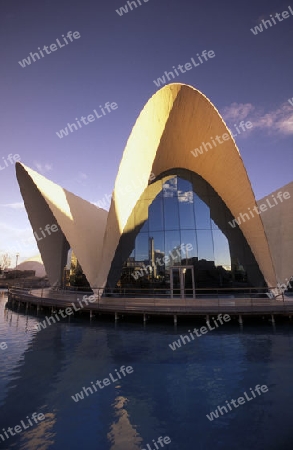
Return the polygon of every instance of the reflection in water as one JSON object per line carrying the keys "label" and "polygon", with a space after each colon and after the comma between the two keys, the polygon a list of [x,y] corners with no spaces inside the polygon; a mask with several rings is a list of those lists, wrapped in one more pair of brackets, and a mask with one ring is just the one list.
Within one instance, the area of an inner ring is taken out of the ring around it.
{"label": "reflection in water", "polygon": [[25,435],[20,435],[20,444],[19,450],[46,450],[50,448],[54,443],[54,437],[56,433],[52,432],[54,426],[56,421],[55,415],[52,413],[46,413],[46,419],[42,422],[37,425],[29,431],[27,431]]}
{"label": "reflection in water", "polygon": [[125,397],[119,396],[115,398],[113,406],[115,411],[115,415],[118,419],[118,421],[112,424],[110,431],[108,434],[108,438],[112,445],[111,446],[110,450],[123,450],[126,448],[131,448],[132,450],[141,449],[140,444],[142,440],[130,422],[128,413],[124,406],[126,406],[128,400]]}
{"label": "reflection in water", "polygon": [[[116,323],[99,319],[91,322],[85,319],[72,318],[70,323],[65,319],[37,333],[29,330],[44,317],[4,310],[6,299],[0,299],[0,342],[7,341],[8,349],[0,353],[0,402],[0,429],[14,426],[34,411],[45,414],[46,420],[0,444],[0,449],[11,450],[81,450],[139,450],[159,436],[169,436],[171,440],[167,450],[189,450],[193,449],[238,450],[292,450],[292,421],[293,389],[292,385],[293,347],[293,327],[276,321],[274,332],[271,324],[262,322],[251,326],[245,321],[241,332],[237,320],[198,338],[173,352],[168,345],[190,330],[191,324],[183,325],[180,320],[176,328],[166,322],[156,324],[150,320],[147,324],[126,322]],[[269,392],[211,422],[207,419],[206,414],[257,385],[268,385]],[[133,367],[134,373],[85,398],[80,402],[74,403],[71,396],[90,384],[90,380],[103,379],[121,365]]]}

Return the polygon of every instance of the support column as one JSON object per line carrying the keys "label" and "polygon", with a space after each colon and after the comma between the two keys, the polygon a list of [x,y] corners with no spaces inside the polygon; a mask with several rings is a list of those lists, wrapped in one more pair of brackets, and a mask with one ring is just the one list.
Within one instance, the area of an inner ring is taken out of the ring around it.
{"label": "support column", "polygon": [[193,295],[193,299],[197,298],[195,296],[195,286],[194,271],[194,267],[191,268],[192,280],[192,285]]}
{"label": "support column", "polygon": [[173,298],[173,268],[170,268],[170,294],[172,300]]}
{"label": "support column", "polygon": [[184,268],[180,268],[180,265],[179,267],[179,272],[180,288],[180,295],[181,299],[184,299],[185,295],[185,279],[184,272]]}

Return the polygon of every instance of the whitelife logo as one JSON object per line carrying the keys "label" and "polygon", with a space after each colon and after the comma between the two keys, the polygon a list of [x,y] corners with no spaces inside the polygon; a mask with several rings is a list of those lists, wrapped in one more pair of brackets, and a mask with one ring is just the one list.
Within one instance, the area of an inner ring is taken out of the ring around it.
{"label": "whitelife logo", "polygon": [[[230,411],[232,410],[231,403],[235,409],[236,408],[237,408],[241,405],[245,404],[247,399],[247,401],[250,401],[257,397],[255,393],[251,387],[250,389],[252,397],[249,397],[245,391],[244,393],[244,397],[240,397],[236,400],[234,399],[230,400],[230,404],[227,400],[226,403]],[[206,415],[206,416],[211,422],[215,419],[219,418],[219,411],[222,416],[224,414],[223,410],[225,410],[225,413],[228,413],[228,410],[226,406],[218,406],[216,410],[211,412],[211,413]],[[255,390],[259,396],[263,393],[264,393],[268,392],[268,388],[267,385],[255,385]]]}
{"label": "whitelife logo", "polygon": [[[60,314],[62,318],[66,318],[71,315],[75,313],[73,312],[79,311],[84,308],[84,305],[80,302],[84,302],[86,306],[88,306],[88,302],[92,303],[96,303],[95,302],[98,297],[96,294],[94,294],[90,296],[84,295],[81,301],[77,299],[79,304],[82,308],[77,308],[75,303],[71,303],[72,307],[66,307],[65,310],[65,314],[63,309],[59,309],[56,313],[54,311],[54,317],[52,314],[50,317],[46,316],[44,321],[39,323],[35,325],[34,326],[33,330],[40,331],[47,328],[47,324],[49,326],[56,323],[56,319],[59,323],[60,319],[60,318],[58,314]],[[51,319],[52,323],[50,321]]]}
{"label": "whitelife logo", "polygon": [[192,333],[191,330],[188,330],[190,337],[187,335],[180,335],[180,339],[179,339],[171,344],[169,344],[169,347],[174,351],[178,348],[182,347],[181,346],[181,340],[184,346],[187,342],[191,342],[191,339],[195,340],[193,333],[197,336],[195,337],[200,337],[208,332],[214,330],[219,327],[219,325],[216,320],[218,320],[221,325],[223,325],[223,319],[225,323],[231,320],[231,317],[227,314],[225,314],[222,318],[222,314],[218,314],[217,319],[215,319],[212,316],[213,322],[215,326],[214,328],[210,326],[210,322],[206,320],[206,323],[207,327],[203,326],[199,330],[195,328],[194,329]]}
{"label": "whitelife logo", "polygon": [[[143,275],[150,275],[153,273],[154,267],[157,268],[165,265],[170,263],[170,258],[171,256],[172,262],[178,258],[179,258],[179,261],[184,258],[188,259],[188,251],[194,250],[192,244],[187,244],[186,247],[186,251],[185,249],[185,245],[184,243],[180,245],[180,251],[177,247],[176,251],[177,255],[173,255],[172,251],[169,251],[170,256],[158,257],[157,256],[155,266],[142,264],[142,269],[138,271],[135,271],[131,276],[136,280],[139,278],[145,276]],[[145,274],[144,273],[143,271],[145,271]]]}
{"label": "whitelife logo", "polygon": [[[42,50],[39,46],[38,48],[39,52],[34,53],[30,52],[30,55],[26,58],[21,61],[18,61],[22,68],[24,68],[29,65],[33,62],[34,62],[41,59],[41,58],[39,54],[40,53],[43,59],[46,55],[46,54],[50,54],[55,51],[58,50],[58,47],[60,48],[64,47],[70,43],[66,40],[69,38],[70,42],[74,42],[72,38],[77,39],[81,37],[79,32],[77,31],[73,32],[69,31],[66,37],[62,35],[64,43],[66,44],[61,45],[63,44],[57,38],[56,41],[59,47],[54,43],[50,45],[50,49],[51,51],[48,50],[49,46],[44,46]],[[47,52],[44,55],[43,51]]]}
{"label": "whitelife logo", "polygon": [[[151,444],[147,444],[145,448],[141,449],[144,450],[159,450],[159,449],[164,447],[164,444],[169,445],[167,444],[171,443],[171,440],[169,436],[165,436],[164,439],[161,435],[155,442],[154,438],[152,441],[154,445],[155,448],[153,448],[149,445]],[[156,444],[160,444],[160,448],[158,445]]]}
{"label": "whitelife logo", "polygon": [[[15,433],[19,434],[20,433],[24,430],[25,430],[31,427],[36,424],[38,424],[38,421],[42,421],[45,419],[45,415],[41,413],[37,414],[38,413],[34,412],[31,417],[30,419],[29,416],[26,417],[27,421],[27,425],[22,419],[20,422],[21,425],[18,425],[14,426],[14,432],[12,427],[8,427],[6,431],[3,427],[3,435],[1,431],[0,437],[3,443],[5,441],[4,434],[7,440],[11,436],[15,436]],[[32,422],[33,419],[35,423]],[[7,434],[10,433],[10,436]]]}
{"label": "whitelife logo", "polygon": [[[143,183],[143,181],[138,176],[132,178],[129,184],[124,185],[119,188],[119,192],[122,196],[126,196],[127,195],[128,197],[134,195],[137,190]],[[100,208],[104,209],[110,206],[112,198],[112,194],[105,194],[102,199],[94,203],[95,204]],[[156,177],[155,175],[152,171],[149,177],[149,183],[151,183]]]}
{"label": "whitelife logo", "polygon": [[[290,15],[288,11],[286,11],[286,10],[281,13],[276,13],[274,17],[272,16],[274,15],[270,15],[271,20],[267,19],[268,20],[262,20],[262,23],[261,23],[255,27],[250,29],[251,32],[255,35],[264,31],[263,26],[264,26],[266,30],[268,28],[267,24],[271,27],[276,24],[283,21],[285,19],[290,18]],[[293,15],[293,11],[291,7],[292,6],[288,6],[289,11],[290,11],[291,15]],[[275,18],[277,18],[279,22],[276,22]],[[281,17],[282,14],[282,19]]]}
{"label": "whitelife logo", "polygon": [[[68,136],[70,130],[71,133],[78,130],[79,128],[82,128],[80,121],[85,125],[87,125],[92,122],[103,117],[112,112],[112,110],[116,110],[118,107],[117,103],[113,102],[112,103],[108,102],[106,102],[104,106],[99,105],[102,115],[98,115],[100,114],[96,111],[96,109],[93,110],[94,114],[89,114],[87,117],[83,116],[79,119],[77,118],[75,119],[79,127],[74,123],[67,123],[67,127],[64,128],[66,129],[62,129],[58,132],[56,132],[57,136],[61,139],[66,136]],[[106,108],[107,112],[105,110]]]}
{"label": "whitelife logo", "polygon": [[[227,133],[225,133],[221,136],[217,135],[215,137],[211,137],[212,145],[211,142],[202,142],[199,148],[195,148],[195,149],[190,151],[194,157],[196,157],[200,154],[203,154],[205,149],[206,153],[210,148],[210,150],[214,147],[214,148],[218,146],[218,144],[222,144],[226,141],[231,140],[231,136]],[[242,133],[239,129],[239,127],[241,128],[243,132],[247,129],[248,129],[252,128],[253,124],[249,121],[248,120],[245,124],[242,120],[238,125],[238,127],[235,123],[234,126],[237,130],[237,134],[232,134],[234,133],[230,130],[232,137],[235,137]],[[223,139],[221,142],[221,138]]]}
{"label": "whitelife logo", "polygon": [[[255,217],[251,209],[252,208],[248,208],[248,212],[246,213],[240,213],[240,216],[235,219],[234,218],[232,222],[228,221],[229,225],[233,228],[235,228],[237,223],[238,226],[245,221]],[[259,216],[262,212],[264,212],[269,208],[267,207],[272,208],[279,204],[278,203],[278,202],[274,195],[271,195],[272,199],[274,202],[274,204],[271,204],[269,198],[266,199],[266,203],[263,203],[258,206],[254,206],[253,209]],[[282,204],[284,198],[284,200],[291,198],[289,197],[291,197],[289,192],[287,191],[283,192],[282,191],[278,192],[277,197]],[[250,213],[251,217],[249,215]]]}
{"label": "whitelife logo", "polygon": [[[174,72],[170,71],[170,72],[165,71],[163,76],[156,79],[158,80],[153,80],[154,84],[158,87],[165,84],[169,81],[175,78],[174,71],[177,77],[181,74],[183,74],[190,70],[194,67],[198,67],[210,58],[214,58],[216,53],[212,50],[208,51],[207,50],[203,50],[201,55],[200,56],[197,52],[197,62],[193,57],[189,60],[193,63],[188,62],[184,64],[184,66],[179,64],[176,69],[174,65],[173,68]],[[200,64],[197,64],[199,60]],[[178,73],[178,70],[180,70],[180,73]]]}
{"label": "whitelife logo", "polygon": [[[3,170],[8,167],[10,162],[10,165],[14,165],[16,162],[20,161],[20,155],[18,154],[13,154],[15,155],[10,154],[5,158],[6,157],[2,157],[3,162],[4,166],[3,168],[1,164],[0,165],[0,170]],[[9,161],[9,163],[7,162]]]}
{"label": "whitelife logo", "polygon": [[37,241],[39,241],[54,233],[58,231],[58,226],[55,224],[49,225],[51,224],[46,224],[46,225],[43,230],[41,227],[39,228],[40,232],[39,233],[44,237],[39,236],[35,230],[34,233],[33,233]]}
{"label": "whitelife logo", "polygon": [[287,281],[286,285],[285,283],[277,283],[277,288],[275,294],[272,292],[267,293],[266,295],[271,299],[283,294],[288,288],[290,288],[292,289],[293,287],[290,282],[291,282],[291,278],[289,281],[287,277],[286,279]]}
{"label": "whitelife logo", "polygon": [[[136,9],[138,7],[137,3],[141,6],[142,4],[140,0],[135,0],[137,1],[127,1],[127,3],[118,10],[116,10],[117,14],[120,16],[129,12],[128,9],[128,5],[129,7],[132,12],[133,8],[133,4],[134,5]],[[149,0],[143,0],[146,4]]]}
{"label": "whitelife logo", "polygon": [[121,366],[119,372],[116,368],[115,370],[117,378],[115,380],[115,374],[113,377],[112,373],[109,373],[109,378],[104,378],[102,381],[98,380],[95,382],[97,383],[91,382],[92,386],[90,387],[82,387],[83,391],[80,392],[70,397],[75,401],[73,402],[79,402],[79,401],[84,399],[84,392],[88,398],[89,394],[88,391],[91,394],[98,391],[98,390],[94,384],[98,385],[99,389],[103,389],[105,387],[110,385],[110,384],[122,379],[122,376],[133,373],[134,370],[132,366]]}

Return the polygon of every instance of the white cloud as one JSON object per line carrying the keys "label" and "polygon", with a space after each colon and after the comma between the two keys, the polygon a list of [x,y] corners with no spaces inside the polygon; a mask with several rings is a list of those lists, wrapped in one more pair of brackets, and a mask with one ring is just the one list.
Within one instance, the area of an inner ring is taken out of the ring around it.
{"label": "white cloud", "polygon": [[[224,119],[231,128],[231,123],[238,125],[241,120],[246,120],[252,123],[253,127],[246,131],[251,132],[257,129],[265,131],[268,135],[277,134],[283,136],[285,136],[293,134],[293,111],[291,106],[286,102],[282,103],[279,108],[270,111],[266,113],[260,108],[256,107],[250,103],[244,104],[240,103],[240,104],[234,102],[229,106],[224,108],[221,112]],[[241,134],[245,136],[247,132]]]}
{"label": "white cloud", "polygon": [[251,104],[249,103],[245,104],[241,103],[239,104],[235,102],[230,105],[231,106],[225,107],[224,107],[221,113],[221,114],[225,121],[229,122],[230,121],[240,121],[244,119],[255,110],[255,107]]}
{"label": "white cloud", "polygon": [[78,172],[78,173],[75,179],[76,182],[84,186],[85,186],[85,185],[84,181],[88,179],[88,178],[87,174],[86,174],[82,172]]}
{"label": "white cloud", "polygon": [[24,209],[24,203],[22,202],[15,202],[17,203],[4,204],[0,204],[0,207],[5,207],[13,209]]}
{"label": "white cloud", "polygon": [[34,161],[34,164],[38,171],[43,174],[52,170],[53,166],[52,164],[47,163],[43,164],[37,161]]}
{"label": "white cloud", "polygon": [[36,241],[31,228],[30,227],[22,228],[16,228],[5,222],[0,222],[0,235],[2,236],[0,248],[0,253],[7,253],[13,255],[17,252],[21,254],[21,258],[25,256],[29,256],[31,252],[36,253],[37,249]]}
{"label": "white cloud", "polygon": [[193,203],[193,191],[188,191],[184,192],[179,190],[178,193],[178,199],[180,203]]}

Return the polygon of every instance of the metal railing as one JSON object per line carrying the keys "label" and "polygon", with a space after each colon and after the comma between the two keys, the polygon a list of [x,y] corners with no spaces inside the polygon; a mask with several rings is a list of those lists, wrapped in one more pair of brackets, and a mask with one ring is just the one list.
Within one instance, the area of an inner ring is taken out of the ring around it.
{"label": "metal railing", "polygon": [[[220,288],[214,289],[202,288],[196,290],[196,298],[188,297],[180,298],[180,295],[170,298],[170,290],[166,289],[145,289],[141,290],[133,289],[119,289],[119,293],[104,289],[103,296],[96,295],[96,299],[94,303],[84,304],[83,309],[88,310],[138,312],[168,313],[172,314],[181,313],[193,313],[191,312],[204,313],[226,312],[233,313],[255,313],[259,312],[268,313],[279,312],[293,313],[293,301],[291,304],[284,301],[284,295],[282,295],[282,301],[271,299],[266,295],[268,291],[264,288]],[[12,299],[21,302],[27,302],[36,303],[43,306],[60,307],[72,306],[73,303],[77,304],[78,298],[81,302],[82,294],[87,297],[94,294],[86,292],[54,291],[47,289],[39,289],[33,290],[16,287],[8,289]]]}
{"label": "metal railing", "polygon": [[[257,298],[280,300],[284,301],[284,292],[280,293],[272,298],[267,287],[251,287],[247,288],[243,287],[225,288],[195,288],[195,297],[193,297],[193,288],[184,288],[184,295],[182,298],[182,291],[179,287],[173,289],[173,297],[171,298],[171,292],[170,288],[131,288],[125,287],[111,289],[94,287],[92,291],[82,291],[74,289],[50,288],[49,287],[43,288],[13,286],[8,288],[8,292],[17,291],[27,292],[30,293],[40,291],[42,298],[45,292],[49,295],[56,297],[59,296],[63,298],[67,296],[77,295],[80,297],[94,295],[98,298],[105,298],[110,299],[111,297],[118,298],[168,298],[171,300],[183,298],[188,299],[202,299],[206,298],[213,299],[219,299],[223,298],[228,299],[239,299],[244,298],[255,299]],[[271,291],[278,288],[270,288]]]}

